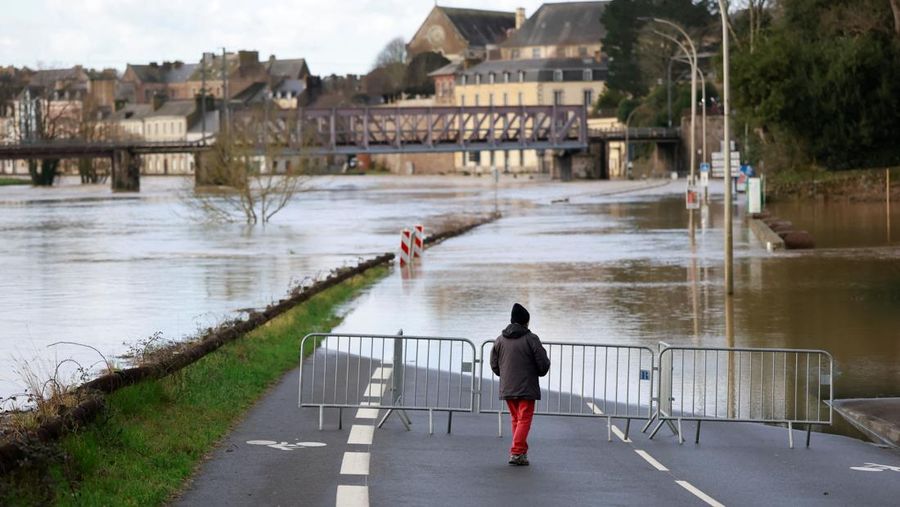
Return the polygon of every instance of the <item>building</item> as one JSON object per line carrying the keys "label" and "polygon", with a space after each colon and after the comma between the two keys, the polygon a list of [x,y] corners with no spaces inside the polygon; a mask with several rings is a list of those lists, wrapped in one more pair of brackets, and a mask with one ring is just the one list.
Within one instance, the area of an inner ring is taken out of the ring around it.
{"label": "building", "polygon": [[[589,109],[606,89],[608,66],[602,54],[602,40],[606,31],[599,20],[607,2],[574,2],[554,4],[545,4],[498,46],[499,59],[491,59],[467,68],[454,70],[448,66],[432,73],[436,88],[436,99],[449,104],[448,90],[452,89],[452,105],[468,106],[549,105],[579,105]],[[480,173],[489,171],[494,167],[507,172],[552,172],[550,155],[543,156],[532,150],[456,154],[456,171]],[[448,83],[452,71],[454,77],[452,84]]]}
{"label": "building", "polygon": [[480,60],[485,59],[488,46],[498,44],[507,37],[508,32],[516,28],[516,13],[469,9],[464,9],[435,6],[407,45],[407,51],[409,59],[421,53],[430,52],[439,53],[451,61]]}

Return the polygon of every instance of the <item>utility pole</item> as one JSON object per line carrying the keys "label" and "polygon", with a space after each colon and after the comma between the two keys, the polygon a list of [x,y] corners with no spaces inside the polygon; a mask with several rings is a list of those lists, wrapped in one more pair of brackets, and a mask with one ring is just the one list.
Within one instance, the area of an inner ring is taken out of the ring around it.
{"label": "utility pole", "polygon": [[728,20],[727,5],[725,0],[718,0],[722,24],[723,70],[723,85],[724,89],[723,110],[724,129],[723,138],[724,177],[725,187],[724,218],[725,222],[725,283],[727,296],[732,296],[734,292],[733,273],[733,254],[732,205],[731,154],[729,120],[729,102],[730,98],[729,45]]}
{"label": "utility pole", "polygon": [[206,92],[207,94],[206,85],[206,53],[204,52],[201,59],[201,102],[200,106],[201,110],[201,122],[202,134],[201,141],[206,144]]}
{"label": "utility pole", "polygon": [[226,48],[222,47],[222,73],[223,109],[223,124],[220,128],[224,130],[229,126],[229,116],[228,99],[229,95],[228,90],[228,78],[227,67]]}

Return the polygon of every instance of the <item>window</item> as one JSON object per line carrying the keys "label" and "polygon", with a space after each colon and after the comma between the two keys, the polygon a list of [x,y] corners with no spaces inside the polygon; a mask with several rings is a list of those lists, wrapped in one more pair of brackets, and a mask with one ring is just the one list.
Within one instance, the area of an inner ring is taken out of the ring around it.
{"label": "window", "polygon": [[509,83],[510,81],[510,73],[508,72],[504,72],[503,75],[503,82],[505,83]]}
{"label": "window", "polygon": [[505,106],[509,105],[508,104],[508,95],[507,93],[503,93],[503,101],[502,105]]}
{"label": "window", "polygon": [[532,58],[541,58],[541,48],[533,48],[532,51]]}
{"label": "window", "polygon": [[554,90],[553,93],[553,104],[556,105],[562,105],[563,103],[563,90]]}
{"label": "window", "polygon": [[479,106],[480,104],[480,96],[477,94],[475,94],[475,106]]}
{"label": "window", "polygon": [[523,94],[522,92],[518,92],[518,105],[522,105],[523,103]]}
{"label": "window", "polygon": [[476,85],[480,85],[481,83],[481,75],[479,74],[475,74],[475,83]]}
{"label": "window", "polygon": [[587,69],[583,71],[583,80],[586,81],[592,81],[593,79],[593,71],[589,69]]}
{"label": "window", "polygon": [[510,59],[519,59],[520,57],[520,50],[518,49],[512,49],[510,55]]}
{"label": "window", "polygon": [[461,100],[460,105],[464,107],[466,104],[466,97],[465,95],[461,95],[460,100]]}
{"label": "window", "polygon": [[553,75],[553,80],[557,82],[561,82],[563,79],[563,71],[559,69],[555,69]]}
{"label": "window", "polygon": [[463,75],[462,74],[461,81],[461,85],[463,85],[463,86],[467,85],[467,77],[469,76]]}
{"label": "window", "polygon": [[494,104],[493,97],[494,97],[493,93],[490,93],[488,97],[489,97],[489,106],[493,106]]}
{"label": "window", "polygon": [[481,159],[480,155],[482,154],[478,151],[472,151],[468,152],[468,158],[469,162],[472,162],[476,164],[476,165],[480,163]]}
{"label": "window", "polygon": [[578,56],[583,58],[588,56],[588,51],[587,47],[581,46],[578,49]]}
{"label": "window", "polygon": [[525,81],[525,71],[521,70],[518,73],[518,80],[520,83]]}
{"label": "window", "polygon": [[584,104],[583,104],[585,108],[589,108],[592,106],[593,102],[593,90],[588,89],[583,91],[583,100]]}
{"label": "window", "polygon": [[489,84],[495,84],[495,74],[496,73],[493,72],[489,73]]}

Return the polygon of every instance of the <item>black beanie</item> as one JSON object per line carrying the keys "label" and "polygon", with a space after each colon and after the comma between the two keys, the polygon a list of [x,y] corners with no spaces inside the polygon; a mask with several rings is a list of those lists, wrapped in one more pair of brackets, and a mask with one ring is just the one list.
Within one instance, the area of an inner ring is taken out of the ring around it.
{"label": "black beanie", "polygon": [[527,326],[530,320],[530,315],[528,311],[521,305],[518,303],[514,303],[511,314],[511,322],[519,324],[523,326]]}

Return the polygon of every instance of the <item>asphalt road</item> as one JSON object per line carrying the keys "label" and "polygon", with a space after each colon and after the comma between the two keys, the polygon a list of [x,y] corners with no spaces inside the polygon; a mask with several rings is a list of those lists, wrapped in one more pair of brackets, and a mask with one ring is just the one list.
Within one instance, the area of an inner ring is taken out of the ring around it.
{"label": "asphalt road", "polygon": [[[531,467],[512,467],[506,464],[509,443],[508,416],[503,419],[504,438],[497,438],[497,415],[455,413],[451,433],[447,434],[447,413],[433,413],[433,434],[429,434],[428,412],[409,412],[413,428],[408,432],[395,415],[379,430],[374,426],[384,411],[344,409],[342,429],[338,429],[338,409],[324,410],[324,431],[318,431],[318,409],[297,407],[297,370],[290,373],[249,413],[206,462],[176,505],[461,505],[629,505],[642,504],[695,505],[896,505],[900,494],[900,454],[843,436],[814,433],[810,449],[803,446],[804,432],[795,431],[795,449],[788,448],[785,428],[739,423],[703,423],[701,444],[693,444],[694,423],[685,423],[686,442],[682,446],[666,427],[651,441],[633,424],[628,443],[622,440],[623,422],[616,422],[616,435],[608,442],[605,418],[537,416],[529,439]],[[369,386],[351,381],[362,392]]]}

